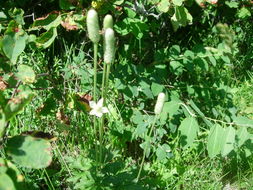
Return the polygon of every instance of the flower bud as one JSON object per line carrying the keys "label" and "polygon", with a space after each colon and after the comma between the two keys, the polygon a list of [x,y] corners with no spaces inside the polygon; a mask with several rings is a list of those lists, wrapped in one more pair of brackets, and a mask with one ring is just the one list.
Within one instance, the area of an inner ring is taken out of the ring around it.
{"label": "flower bud", "polygon": [[93,9],[91,9],[88,11],[87,18],[87,24],[88,36],[93,43],[98,43],[100,39],[99,27],[98,16],[97,12]]}
{"label": "flower bud", "polygon": [[108,28],[112,28],[113,30],[113,19],[111,15],[107,14],[104,18],[103,23],[103,29],[106,30]]}
{"label": "flower bud", "polygon": [[108,64],[113,62],[115,53],[115,37],[113,29],[109,28],[108,27],[105,31],[104,38],[104,62]]}
{"label": "flower bud", "polygon": [[165,102],[165,94],[163,93],[159,93],[155,107],[155,110],[154,111],[156,115],[158,115],[162,112],[163,106]]}

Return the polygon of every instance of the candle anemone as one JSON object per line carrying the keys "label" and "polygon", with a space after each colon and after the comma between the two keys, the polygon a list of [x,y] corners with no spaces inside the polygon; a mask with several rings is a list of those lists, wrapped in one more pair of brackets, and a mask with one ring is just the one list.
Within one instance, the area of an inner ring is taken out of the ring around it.
{"label": "candle anemone", "polygon": [[103,22],[103,28],[105,31],[108,27],[109,28],[113,29],[113,20],[112,16],[108,14],[108,15],[105,16]]}
{"label": "candle anemone", "polygon": [[100,30],[99,25],[98,16],[97,12],[93,9],[92,9],[88,11],[87,18],[87,24],[88,36],[91,41],[96,44],[100,41]]}
{"label": "candle anemone", "polygon": [[105,31],[104,38],[104,62],[108,64],[112,63],[114,59],[115,53],[115,35],[113,29],[109,28],[108,27]]}
{"label": "candle anemone", "polygon": [[163,93],[159,93],[155,107],[154,111],[156,115],[159,115],[162,111],[165,100],[165,94]]}

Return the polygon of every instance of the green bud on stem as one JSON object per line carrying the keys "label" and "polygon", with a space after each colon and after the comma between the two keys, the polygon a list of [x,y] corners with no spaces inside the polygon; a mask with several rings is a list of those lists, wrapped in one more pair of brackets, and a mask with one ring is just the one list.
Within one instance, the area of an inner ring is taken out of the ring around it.
{"label": "green bud on stem", "polygon": [[159,93],[155,107],[155,110],[154,111],[156,115],[158,115],[162,112],[163,106],[165,102],[165,94],[163,93]]}
{"label": "green bud on stem", "polygon": [[97,12],[93,9],[91,9],[88,11],[87,18],[87,24],[88,36],[93,43],[98,43],[100,39],[99,26],[98,16]]}
{"label": "green bud on stem", "polygon": [[103,28],[105,31],[108,27],[109,28],[113,29],[113,19],[111,15],[107,14],[104,18],[103,23]]}
{"label": "green bud on stem", "polygon": [[104,38],[104,62],[108,64],[113,62],[115,54],[115,35],[113,29],[109,28],[108,27],[105,31]]}

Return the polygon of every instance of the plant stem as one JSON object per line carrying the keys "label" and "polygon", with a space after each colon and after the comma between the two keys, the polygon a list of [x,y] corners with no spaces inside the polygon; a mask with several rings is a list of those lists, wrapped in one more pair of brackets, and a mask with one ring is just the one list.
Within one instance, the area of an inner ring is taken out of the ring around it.
{"label": "plant stem", "polygon": [[97,58],[98,48],[98,44],[94,43],[94,76],[93,91],[93,98],[95,102],[97,101],[96,92],[97,78]]}
{"label": "plant stem", "polygon": [[105,92],[104,96],[105,96],[104,102],[106,105],[106,101],[108,90],[109,77],[111,64],[110,62],[107,66],[106,74],[105,87]]}
{"label": "plant stem", "polygon": [[[93,99],[96,103],[97,99],[96,94],[97,78],[97,58],[98,48],[98,44],[96,43],[94,43],[94,58],[93,56],[94,62],[94,73],[93,94]],[[98,149],[96,139],[97,131],[97,127],[96,116],[94,116],[93,119],[94,135],[95,145],[96,159],[96,163],[98,160]]]}
{"label": "plant stem", "polygon": [[[108,88],[108,84],[110,71],[110,64],[108,64],[104,63],[103,70],[102,87],[102,98],[104,99],[103,104],[104,105],[106,105],[106,101]],[[99,127],[99,133],[100,149],[100,162],[102,162],[102,154],[103,156],[102,147],[103,140],[104,126],[104,114],[101,119],[101,121]]]}
{"label": "plant stem", "polygon": [[[137,176],[136,181],[138,182],[144,163],[145,157],[147,151],[147,147],[145,145],[143,155],[140,168]],[[150,142],[150,138],[153,131],[154,127],[159,115],[155,115],[155,117],[152,124],[150,131],[146,139],[147,142]]]}

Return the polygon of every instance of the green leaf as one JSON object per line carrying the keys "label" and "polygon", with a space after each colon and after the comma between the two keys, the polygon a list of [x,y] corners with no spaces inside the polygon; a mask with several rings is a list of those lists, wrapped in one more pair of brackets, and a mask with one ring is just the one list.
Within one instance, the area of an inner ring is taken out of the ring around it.
{"label": "green leaf", "polygon": [[27,34],[21,29],[12,22],[14,21],[10,22],[7,30],[3,38],[2,43],[2,47],[3,51],[7,57],[11,60],[11,62],[15,63],[18,57],[23,51],[25,48],[26,44]]}
{"label": "green leaf", "polygon": [[164,12],[164,13],[168,12],[170,6],[170,2],[167,0],[162,0],[157,4],[157,8],[160,12]]}
{"label": "green leaf", "polygon": [[145,156],[148,157],[149,157],[151,149],[151,145],[150,141],[146,141],[141,144],[140,145],[141,148],[145,151],[146,149],[146,153]]}
{"label": "green leaf", "polygon": [[230,2],[232,1],[226,1],[225,4],[230,8],[238,8],[239,4],[239,2],[234,1]]}
{"label": "green leaf", "polygon": [[172,156],[172,154],[170,146],[168,144],[164,144],[161,146],[162,145],[158,145],[158,149],[157,147],[156,152],[157,160],[163,160],[167,158],[171,158]]}
{"label": "green leaf", "polygon": [[235,120],[233,121],[236,125],[240,126],[249,127],[253,127],[253,120],[243,116],[240,116],[233,118]]}
{"label": "green leaf", "polygon": [[5,120],[8,121],[17,114],[31,101],[35,94],[29,91],[21,91],[17,96],[9,100],[8,104],[5,106],[4,110],[5,116]]}
{"label": "green leaf", "polygon": [[16,190],[15,186],[12,180],[7,174],[3,173],[1,174],[0,172],[0,190]]}
{"label": "green leaf", "polygon": [[172,15],[171,20],[174,31],[177,31],[179,27],[184,26],[188,25],[186,24],[190,24],[192,23],[192,19],[193,19],[191,15],[185,7],[181,6],[175,6],[175,12],[173,16]]}
{"label": "green leaf", "polygon": [[234,128],[231,126],[227,127],[224,131],[223,136],[221,142],[222,142],[221,145],[221,155],[224,157],[230,153],[234,148],[235,138],[235,132],[236,132]]}
{"label": "green leaf", "polygon": [[50,46],[54,41],[57,36],[57,32],[56,28],[51,28],[51,29],[44,33],[39,37],[35,40],[37,46],[40,48],[40,47],[45,49],[46,48]]}
{"label": "green leaf", "polygon": [[245,7],[242,7],[238,12],[238,17],[243,19],[244,18],[250,17],[251,16],[251,12]]}
{"label": "green leaf", "polygon": [[44,18],[43,19],[35,20],[30,30],[36,30],[42,28],[46,29],[47,30],[52,29],[50,28],[55,28],[61,24],[62,20],[60,15],[53,13],[55,14],[50,14]]}
{"label": "green leaf", "polygon": [[177,6],[181,6],[183,2],[183,0],[172,0],[173,4]]}
{"label": "green leaf", "polygon": [[18,79],[22,81],[22,82],[26,84],[30,84],[34,82],[35,82],[35,77],[36,77],[34,72],[32,68],[26,65],[19,65],[18,68],[18,73],[16,75]]}
{"label": "green leaf", "polygon": [[207,146],[208,153],[210,158],[214,158],[216,155],[220,153],[221,149],[221,143],[224,131],[224,130],[220,125],[216,124],[217,125],[214,125],[211,129],[209,133],[208,139]]}
{"label": "green leaf", "polygon": [[236,138],[238,146],[239,147],[241,147],[249,138],[250,140],[250,134],[248,132],[246,127],[242,127],[238,130],[237,130],[236,134]]}
{"label": "green leaf", "polygon": [[194,100],[190,100],[190,104],[191,106],[194,110],[195,111],[201,116],[204,121],[209,127],[213,127],[213,126],[212,122],[211,122],[205,118],[205,116],[203,112],[201,112],[201,111],[193,101]]}
{"label": "green leaf", "polygon": [[203,71],[208,71],[209,69],[209,67],[207,62],[204,58],[196,57],[198,58],[194,59],[194,64],[198,65]]}
{"label": "green leaf", "polygon": [[193,117],[186,117],[181,123],[179,127],[179,131],[181,132],[180,143],[184,149],[185,148],[192,146],[193,143],[195,138],[197,137],[197,133],[199,129],[199,126],[195,118]]}
{"label": "green leaf", "polygon": [[179,109],[181,101],[179,100],[173,100],[169,102],[165,102],[162,113],[165,112],[168,114],[169,114],[170,117],[173,117],[174,114],[177,113],[177,112]]}
{"label": "green leaf", "polygon": [[51,161],[52,161],[51,148],[49,141],[43,139],[37,138],[35,138],[31,136],[15,136],[10,139],[7,143],[7,149],[6,147],[7,154],[11,157],[14,162],[18,164],[22,167],[32,168],[37,169],[44,168],[50,165]]}
{"label": "green leaf", "polygon": [[163,85],[153,82],[151,86],[151,90],[154,96],[156,96],[163,91],[164,87]]}
{"label": "green leaf", "polygon": [[23,25],[25,24],[23,14],[24,16],[24,11],[22,9],[16,8],[12,8],[14,9],[10,9],[8,12],[11,18],[13,18],[18,24]]}

